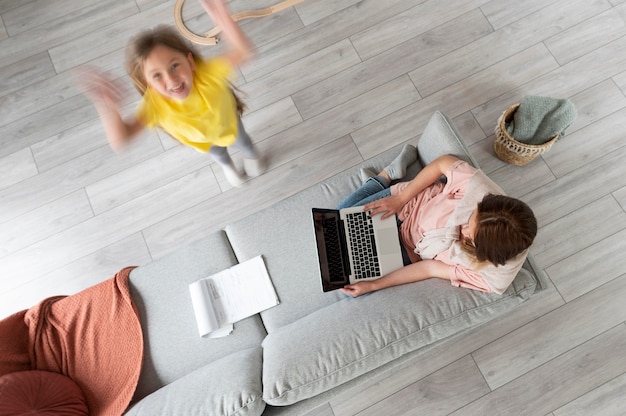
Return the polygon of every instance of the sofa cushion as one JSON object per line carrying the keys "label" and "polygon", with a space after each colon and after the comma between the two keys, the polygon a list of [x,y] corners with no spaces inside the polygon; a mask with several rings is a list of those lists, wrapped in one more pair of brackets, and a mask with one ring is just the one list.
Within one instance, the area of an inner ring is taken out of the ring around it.
{"label": "sofa cushion", "polygon": [[196,370],[158,390],[129,409],[126,415],[144,415],[148,416],[159,415],[167,416],[194,415],[235,416],[260,416],[266,406],[262,398],[261,373],[262,369],[261,358],[262,352],[260,346],[236,352]]}
{"label": "sofa cushion", "polygon": [[[144,360],[134,400],[139,399],[199,368],[239,350],[259,346],[266,333],[258,315],[246,319],[236,323],[231,334],[223,338],[207,338],[199,336],[188,287],[190,283],[234,265],[237,261],[223,232],[218,232],[189,245],[147,265],[134,269],[130,276],[131,294],[137,306],[144,335]],[[254,375],[260,378],[260,373]]]}
{"label": "sofa cushion", "polygon": [[86,400],[82,392],[76,383],[68,377],[58,373],[35,370],[31,371],[23,371],[7,374],[0,378],[0,416],[37,415],[47,415],[80,416],[89,414]]}
{"label": "sofa cushion", "polygon": [[[355,166],[342,173],[255,214],[227,226],[225,230],[238,259],[242,261],[260,254],[264,255],[269,272],[282,304],[261,313],[262,319],[268,332],[289,324],[317,310],[343,299],[339,292],[322,293],[317,259],[311,211],[311,207],[332,208],[361,185],[359,174],[360,166]],[[420,160],[409,168],[406,177],[411,178],[426,164],[442,154],[452,154],[477,166],[451,121],[442,112],[435,112],[431,118],[417,144]],[[397,156],[402,144],[368,161],[366,165],[376,171],[380,171]],[[252,239],[249,230],[256,230]],[[277,226],[277,218],[283,225]]]}
{"label": "sofa cushion", "polygon": [[[311,208],[333,208],[346,196],[360,185],[359,171],[360,167],[354,167],[348,171],[327,180],[321,184],[315,185],[272,206],[227,226],[225,230],[238,259],[243,261],[261,254],[265,259],[268,271],[276,290],[281,303],[276,307],[261,312],[263,322],[268,332],[289,324],[321,308],[343,299],[343,295],[337,291],[323,293],[321,284]],[[400,147],[387,152],[368,165],[380,170],[398,154]],[[419,166],[415,164],[414,171],[418,170]]]}
{"label": "sofa cushion", "polygon": [[410,352],[489,320],[515,307],[533,294],[537,283],[532,273],[522,270],[508,290],[502,295],[492,294],[453,287],[445,280],[435,279],[394,287],[355,298],[346,296],[341,300],[314,312],[296,322],[269,333],[263,343],[264,357],[263,384],[264,399],[269,405],[284,406],[309,398],[331,389],[394,360]]}

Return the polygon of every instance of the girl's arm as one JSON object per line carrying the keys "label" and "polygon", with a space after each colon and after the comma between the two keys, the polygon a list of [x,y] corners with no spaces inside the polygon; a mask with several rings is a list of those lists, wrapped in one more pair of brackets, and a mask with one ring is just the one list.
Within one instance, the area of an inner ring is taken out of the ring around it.
{"label": "girl's arm", "polygon": [[97,111],[104,128],[105,134],[112,149],[116,151],[122,150],[132,138],[136,136],[145,127],[136,117],[125,121],[121,116],[118,103],[121,96],[119,88],[105,75],[93,69],[85,69],[78,73],[78,81],[80,86],[84,93],[92,102]]}
{"label": "girl's arm", "polygon": [[408,185],[399,194],[380,199],[365,205],[365,210],[370,212],[371,216],[382,212],[382,218],[387,218],[399,212],[405,204],[426,188],[431,185],[447,172],[452,165],[459,159],[451,155],[442,155],[424,167]]}
{"label": "girl's arm", "polygon": [[376,280],[364,281],[348,285],[339,290],[354,297],[385,288],[419,281],[434,277],[450,280],[449,273],[449,265],[437,260],[423,260],[403,267]]}
{"label": "girl's arm", "polygon": [[201,5],[213,21],[222,31],[225,37],[229,42],[232,49],[226,56],[232,63],[233,65],[237,65],[246,61],[252,56],[253,46],[251,42],[232,18],[225,0],[200,0]]}

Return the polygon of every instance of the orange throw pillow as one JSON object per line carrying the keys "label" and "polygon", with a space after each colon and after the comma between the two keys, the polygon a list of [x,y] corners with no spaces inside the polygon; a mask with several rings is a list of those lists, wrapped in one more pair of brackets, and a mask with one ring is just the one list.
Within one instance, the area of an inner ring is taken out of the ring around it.
{"label": "orange throw pillow", "polygon": [[11,373],[0,377],[0,416],[44,415],[49,416],[61,415],[70,416],[81,416],[89,414],[87,404],[82,392],[76,383],[66,376],[53,372],[33,370]]}

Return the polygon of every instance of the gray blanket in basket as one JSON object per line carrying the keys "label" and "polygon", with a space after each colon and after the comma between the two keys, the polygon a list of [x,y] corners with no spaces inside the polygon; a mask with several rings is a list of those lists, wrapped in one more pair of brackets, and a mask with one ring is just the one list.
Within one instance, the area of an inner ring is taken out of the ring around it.
{"label": "gray blanket in basket", "polygon": [[546,143],[558,134],[563,134],[565,129],[573,122],[577,114],[574,106],[569,99],[557,99],[548,97],[534,96],[526,96],[522,101],[513,118],[506,127],[508,133],[519,142],[534,145],[540,145]]}

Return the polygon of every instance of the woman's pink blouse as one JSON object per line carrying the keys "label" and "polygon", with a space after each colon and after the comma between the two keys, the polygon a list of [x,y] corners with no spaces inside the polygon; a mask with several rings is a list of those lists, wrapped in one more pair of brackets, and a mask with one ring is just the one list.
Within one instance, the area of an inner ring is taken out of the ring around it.
{"label": "woman's pink blouse", "polygon": [[[452,165],[446,174],[446,183],[438,182],[426,188],[411,201],[398,213],[398,217],[402,222],[400,229],[401,240],[412,262],[420,261],[419,251],[415,248],[422,240],[426,232],[446,227],[451,216],[460,204],[470,181],[475,175],[478,170],[466,162],[459,160]],[[434,259],[449,265],[449,277],[452,285],[490,292],[503,293],[515,277],[521,267],[526,256],[526,251],[503,266],[496,266],[490,263],[484,264],[476,264],[461,248],[461,243],[457,240],[449,248],[436,255]],[[472,210],[466,210],[467,218],[463,217],[459,229],[461,234],[466,233],[470,215],[477,205],[473,205]],[[392,186],[391,191],[392,195],[396,195],[407,186],[409,182],[402,182]],[[484,195],[471,195],[472,200],[480,201]],[[493,186],[497,188],[486,176],[480,175],[481,180],[490,181]]]}

